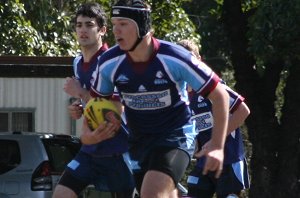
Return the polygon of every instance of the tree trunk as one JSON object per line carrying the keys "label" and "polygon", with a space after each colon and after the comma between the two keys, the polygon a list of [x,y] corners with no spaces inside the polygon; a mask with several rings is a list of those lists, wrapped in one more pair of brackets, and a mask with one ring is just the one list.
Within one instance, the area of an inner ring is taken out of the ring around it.
{"label": "tree trunk", "polygon": [[247,50],[248,46],[248,43],[246,35],[247,29],[247,20],[241,10],[241,2],[234,0],[224,0],[223,9],[223,18],[230,42],[232,51],[231,58],[235,73],[235,78],[237,82],[237,87],[238,92],[245,96],[247,105],[250,107],[251,115],[247,118],[246,123],[249,135],[249,139],[252,143],[251,170],[251,180],[250,197],[256,198],[260,197],[269,198],[275,198],[276,195],[273,191],[274,182],[276,182],[277,160],[276,156],[277,152],[276,149],[278,137],[278,122],[275,113],[276,89],[278,85],[283,64],[279,61],[275,61],[267,65],[264,73],[259,75],[255,67],[255,61],[249,54]]}
{"label": "tree trunk", "polygon": [[284,105],[282,111],[282,126],[280,134],[278,150],[278,161],[279,165],[277,181],[278,181],[275,187],[277,190],[278,198],[299,198],[300,196],[300,110],[299,106],[300,96],[300,87],[299,89],[300,80],[299,76],[300,72],[300,60],[293,62],[291,67],[289,76],[287,80],[284,95],[285,100]]}

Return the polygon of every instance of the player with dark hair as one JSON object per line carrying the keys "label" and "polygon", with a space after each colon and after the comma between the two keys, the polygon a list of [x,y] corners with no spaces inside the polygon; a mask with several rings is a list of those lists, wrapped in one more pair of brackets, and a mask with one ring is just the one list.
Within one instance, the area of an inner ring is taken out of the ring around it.
{"label": "player with dark hair", "polygon": [[[96,190],[111,192],[113,198],[131,198],[133,193],[134,185],[134,180],[126,162],[125,154],[128,150],[128,134],[124,124],[117,134],[113,132],[117,129],[111,124],[109,124],[112,130],[107,132],[97,130],[93,133],[86,133],[83,129],[81,136],[81,141],[95,139],[95,136],[101,137],[101,141],[88,144],[83,144],[79,152],[76,156],[67,166],[54,191],[53,198],[76,198],[88,185],[93,184]],[[89,97],[89,91],[91,84],[92,74],[96,68],[98,60],[108,48],[106,43],[103,43],[102,38],[106,32],[106,15],[98,3],[85,3],[80,6],[76,14],[74,22],[77,39],[81,48],[81,54],[74,59],[73,65],[75,77],[72,78],[68,77],[64,86],[65,93],[80,99],[68,107],[71,117],[78,120],[82,114],[82,107],[78,106],[82,104],[84,109],[85,103]]]}
{"label": "player with dark hair", "polygon": [[[215,123],[209,148],[201,154],[207,157],[204,172],[215,171],[216,177],[220,174],[222,168],[225,137],[227,126],[229,98],[228,94],[224,88],[219,82],[219,77],[207,66],[192,56],[190,52],[182,47],[172,43],[154,38],[151,32],[151,12],[150,7],[140,0],[132,0],[126,1],[122,0],[117,2],[112,8],[111,15],[113,31],[117,45],[111,48],[100,57],[97,70],[93,75],[94,82],[90,92],[93,97],[108,97],[112,95],[116,86],[123,105],[130,133],[129,140],[129,150],[130,156],[133,161],[133,170],[138,192],[142,198],[168,197],[173,196],[177,185],[186,170],[194,151],[194,139],[196,135],[194,125],[190,120],[192,114],[187,104],[188,100],[186,88],[186,84],[190,85],[196,92],[212,101]],[[91,132],[87,127],[87,132]]]}

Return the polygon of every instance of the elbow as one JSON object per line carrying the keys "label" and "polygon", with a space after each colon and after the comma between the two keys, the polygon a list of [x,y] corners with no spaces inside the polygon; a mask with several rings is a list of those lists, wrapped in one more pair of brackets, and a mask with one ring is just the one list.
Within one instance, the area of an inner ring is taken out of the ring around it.
{"label": "elbow", "polygon": [[247,117],[251,114],[249,113],[251,113],[249,108],[247,108],[247,113],[246,111]]}
{"label": "elbow", "polygon": [[242,102],[239,109],[240,109],[241,115],[243,115],[244,119],[245,120],[250,114],[251,113],[249,107],[243,102]]}

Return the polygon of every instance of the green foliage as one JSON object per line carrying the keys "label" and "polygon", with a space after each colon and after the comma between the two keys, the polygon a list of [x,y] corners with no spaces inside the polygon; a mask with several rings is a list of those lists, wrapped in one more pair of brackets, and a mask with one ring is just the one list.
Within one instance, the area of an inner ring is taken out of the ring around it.
{"label": "green foliage", "polygon": [[[77,52],[79,48],[75,38],[74,31],[71,20],[76,10],[81,3],[86,2],[94,2],[91,0],[70,0],[66,1],[60,0],[54,0],[50,1],[46,0],[35,1],[29,0],[5,0],[1,2],[0,9],[1,19],[4,23],[1,22],[0,49],[0,54],[4,55],[19,55],[42,56],[74,56]],[[149,0],[148,3],[152,5],[153,26],[155,30],[155,37],[171,41],[177,41],[184,38],[194,39],[198,44],[201,38],[196,32],[193,24],[180,6],[185,0],[162,1],[164,0],[155,1]],[[97,0],[104,8],[109,16],[110,8],[113,1],[105,0]],[[108,33],[104,40],[113,46],[114,38],[111,31],[111,26],[109,23]]]}
{"label": "green foliage", "polygon": [[[2,41],[0,45],[0,55],[19,55],[28,56],[45,55],[49,56],[60,55],[66,55],[75,54],[73,49],[74,41],[65,29],[56,27],[69,27],[69,18],[62,12],[56,12],[56,15],[51,17],[44,9],[45,7],[35,3],[35,7],[33,8],[34,12],[29,9],[25,9],[24,4],[17,0],[9,0],[1,3],[0,11],[1,17],[1,21],[3,21],[0,26],[1,30],[0,40]],[[45,13],[42,17],[39,15],[35,15],[35,11],[40,14]],[[41,10],[39,6],[43,8]]]}
{"label": "green foliage", "polygon": [[13,1],[8,1],[1,3],[0,8],[1,21],[0,26],[1,31],[0,38],[1,42],[0,49],[0,54],[28,55],[34,55],[34,50],[40,46],[40,42],[41,38],[40,34],[32,27],[30,21],[26,20],[23,16],[26,12],[22,4],[17,0]]}
{"label": "green foliage", "polygon": [[42,50],[35,53],[38,55],[43,55],[52,56],[57,55],[61,56],[70,55],[75,55],[77,47],[74,35],[72,34],[73,30],[71,23],[71,18],[73,13],[77,7],[78,4],[76,0],[64,1],[54,1],[42,0],[38,3],[34,1],[28,0],[23,0],[27,12],[25,16],[28,20],[32,21],[32,26],[41,34],[42,40],[40,41],[43,46]]}
{"label": "green foliage", "polygon": [[152,9],[153,27],[155,31],[155,36],[159,38],[174,42],[176,42],[182,39],[189,39],[193,40],[200,45],[200,35],[195,32],[195,27],[193,23],[185,12],[181,7],[183,1],[177,1],[152,1]]}
{"label": "green foliage", "polygon": [[250,30],[248,35],[250,40],[250,51],[255,55],[258,60],[261,59],[265,61],[277,60],[278,58],[287,60],[293,57],[300,58],[300,25],[300,0],[291,0],[287,1],[277,0],[266,0],[262,1],[255,14],[250,21]]}
{"label": "green foliage", "polygon": [[276,97],[277,99],[274,104],[275,106],[276,111],[276,115],[275,115],[278,120],[279,124],[281,122],[282,110],[282,109],[284,102],[284,97],[283,92],[285,88],[286,84],[286,81],[288,77],[289,73],[288,71],[282,71],[280,75],[280,81],[276,90]]}
{"label": "green foliage", "polygon": [[231,62],[229,58],[230,51],[229,44],[224,28],[223,22],[221,18],[222,16],[222,5],[223,1],[204,1],[192,0],[191,2],[187,2],[182,5],[188,15],[195,25],[197,33],[201,35],[201,53],[203,61],[205,62],[220,74],[223,71],[227,68],[231,67]]}

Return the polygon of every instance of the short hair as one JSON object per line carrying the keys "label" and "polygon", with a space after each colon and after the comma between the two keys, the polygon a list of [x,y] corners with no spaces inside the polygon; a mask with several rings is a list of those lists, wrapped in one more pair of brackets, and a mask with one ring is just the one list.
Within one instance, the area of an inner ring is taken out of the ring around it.
{"label": "short hair", "polygon": [[180,45],[186,49],[192,52],[197,58],[201,58],[201,57],[199,53],[199,47],[194,41],[187,39],[182,39],[184,40],[180,40],[180,41],[176,43],[179,45]]}
{"label": "short hair", "polygon": [[92,18],[96,18],[96,21],[99,27],[107,26],[107,16],[105,12],[102,8],[98,3],[89,2],[81,5],[78,9],[73,20],[74,24],[76,24],[78,16],[80,16],[80,15]]}

